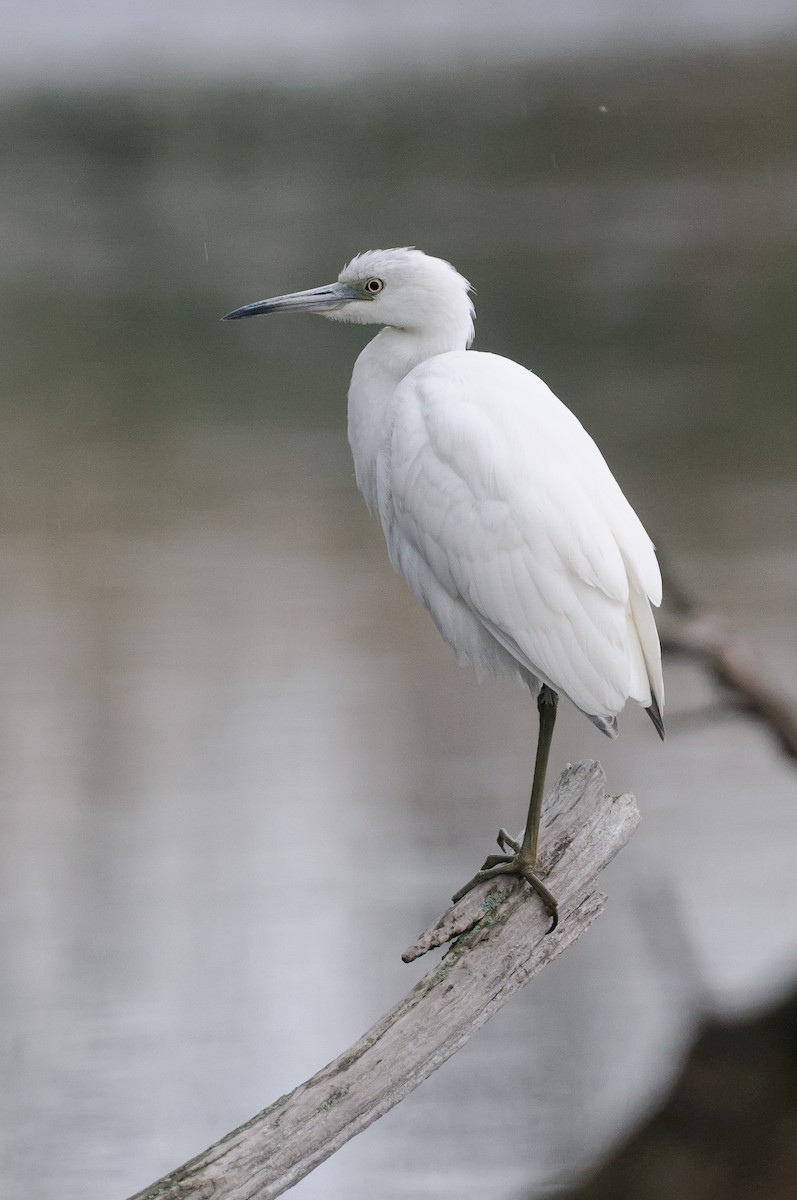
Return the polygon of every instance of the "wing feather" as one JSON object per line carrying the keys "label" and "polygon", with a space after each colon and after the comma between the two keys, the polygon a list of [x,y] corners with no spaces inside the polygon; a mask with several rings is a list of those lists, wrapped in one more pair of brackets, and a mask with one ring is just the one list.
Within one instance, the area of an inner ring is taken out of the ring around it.
{"label": "wing feather", "polygon": [[662,584],[652,544],[591,438],[570,411],[534,375],[507,359],[473,352],[453,352],[432,358],[410,373],[396,390],[380,472],[388,482],[380,490],[379,511],[394,566],[403,571],[446,633],[428,586],[423,589],[417,577],[422,562],[448,597],[463,601],[491,635],[527,670],[566,695],[588,714],[610,719],[630,696],[648,705],[652,694],[662,702],[659,648],[649,602],[659,603]]}

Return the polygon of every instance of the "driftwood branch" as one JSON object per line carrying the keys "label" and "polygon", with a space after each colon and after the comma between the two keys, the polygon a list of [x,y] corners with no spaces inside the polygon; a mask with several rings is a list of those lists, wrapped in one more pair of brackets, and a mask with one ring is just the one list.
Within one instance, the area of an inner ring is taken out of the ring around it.
{"label": "driftwood branch", "polygon": [[456,905],[403,956],[411,959],[452,937],[457,938],[437,965],[354,1046],[311,1078],[189,1162],[140,1193],[132,1200],[269,1200],[287,1190],[359,1132],[396,1105],[457,1050],[517,990],[582,934],[602,908],[605,898],[596,888],[596,877],[629,838],[639,818],[632,796],[607,796],[601,765],[588,761],[566,770],[546,801],[539,872],[559,900],[560,924],[548,937],[549,914],[526,884],[507,876],[480,885]]}

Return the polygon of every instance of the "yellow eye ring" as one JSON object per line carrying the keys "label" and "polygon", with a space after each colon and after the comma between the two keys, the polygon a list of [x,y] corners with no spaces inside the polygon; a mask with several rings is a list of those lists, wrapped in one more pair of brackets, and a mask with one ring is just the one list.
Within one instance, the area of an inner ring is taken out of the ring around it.
{"label": "yellow eye ring", "polygon": [[371,295],[376,295],[384,289],[384,282],[380,279],[375,277],[365,281],[364,288],[365,292]]}

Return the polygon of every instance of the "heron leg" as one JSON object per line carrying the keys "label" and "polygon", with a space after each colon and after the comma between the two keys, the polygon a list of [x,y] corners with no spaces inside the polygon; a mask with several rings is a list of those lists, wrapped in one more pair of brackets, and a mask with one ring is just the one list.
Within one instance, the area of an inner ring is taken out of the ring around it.
{"label": "heron leg", "polygon": [[558,695],[544,684],[538,696],[539,732],[532,789],[525,831],[520,844],[502,828],[498,834],[498,844],[502,851],[510,849],[515,853],[488,856],[481,870],[453,896],[453,901],[457,902],[476,884],[503,874],[516,874],[525,879],[541,898],[552,915],[552,923],[548,932],[552,932],[558,922],[558,906],[555,898],[534,872],[537,855],[539,828],[545,791],[545,780],[557,711]]}
{"label": "heron leg", "polygon": [[536,862],[539,827],[545,791],[545,781],[550,750],[557,712],[558,694],[546,685],[543,685],[538,696],[539,732],[533,781],[526,827],[518,856],[532,869]]}

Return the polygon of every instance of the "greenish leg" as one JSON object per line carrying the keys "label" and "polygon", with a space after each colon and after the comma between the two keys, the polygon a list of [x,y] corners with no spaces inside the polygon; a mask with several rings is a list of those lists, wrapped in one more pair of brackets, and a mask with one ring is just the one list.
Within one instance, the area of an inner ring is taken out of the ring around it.
{"label": "greenish leg", "polygon": [[552,932],[558,922],[558,908],[556,900],[548,889],[535,874],[533,869],[536,863],[539,828],[545,791],[545,779],[556,717],[558,695],[544,684],[538,696],[538,708],[540,725],[531,795],[527,820],[522,842],[518,844],[503,828],[497,837],[501,850],[510,849],[515,853],[489,856],[480,871],[454,895],[453,901],[457,902],[476,884],[503,874],[517,874],[526,880],[542,899],[552,916],[552,923],[548,933]]}
{"label": "greenish leg", "polygon": [[558,695],[544,684],[538,697],[539,732],[534,774],[527,823],[519,853],[521,859],[531,869],[536,863],[539,828],[545,791],[545,780],[557,711]]}

